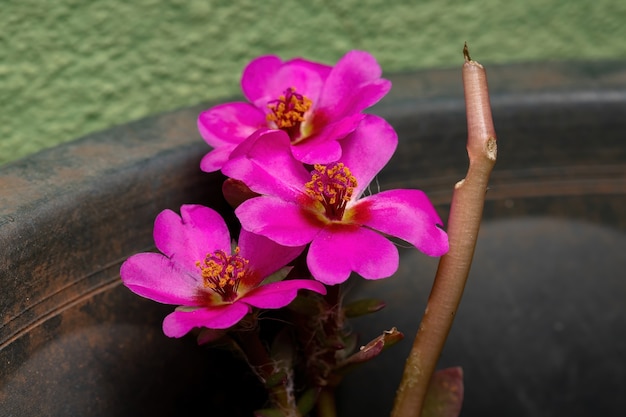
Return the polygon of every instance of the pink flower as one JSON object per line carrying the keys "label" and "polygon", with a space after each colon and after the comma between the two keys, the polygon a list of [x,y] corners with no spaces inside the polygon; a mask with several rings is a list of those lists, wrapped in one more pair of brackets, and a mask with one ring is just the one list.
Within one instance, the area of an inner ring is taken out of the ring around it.
{"label": "pink flower", "polygon": [[240,143],[260,128],[280,129],[289,136],[293,156],[300,161],[307,163],[325,163],[336,161],[341,155],[341,147],[337,141],[354,131],[364,116],[361,112],[377,102],[390,90],[391,82],[381,78],[382,70],[376,61],[370,54],[360,51],[350,51],[333,67],[301,59],[294,59],[283,63],[277,56],[263,56],[254,60],[245,68],[241,82],[243,93],[250,102],[235,102],[219,105],[201,113],[198,118],[198,129],[205,141],[214,148],[202,160],[201,169],[207,172],[218,171],[227,160],[230,154]]}
{"label": "pink flower", "polygon": [[139,295],[162,303],[182,306],[166,317],[163,323],[163,332],[170,337],[181,337],[195,327],[204,327],[214,329],[226,329],[240,321],[253,307],[274,309],[286,306],[295,298],[299,289],[306,289],[325,294],[324,286],[312,280],[299,279],[274,282],[264,285],[262,281],[294,259],[303,250],[302,246],[283,247],[263,237],[244,231],[240,234],[239,247],[232,251],[229,233],[224,220],[212,209],[197,205],[183,205],[180,216],[169,210],[162,211],[155,220],[154,237],[156,246],[162,253],[142,253],[132,256],[122,264],[120,273],[123,283],[132,291]]}
{"label": "pink flower", "polygon": [[315,165],[311,172],[304,165],[292,158],[289,151],[290,139],[285,132],[268,130],[259,132],[248,139],[237,149],[223,169],[224,174],[244,182],[255,192],[262,195],[245,201],[235,210],[244,230],[265,236],[282,245],[298,247],[310,243],[307,259],[309,269],[315,279],[327,284],[336,284],[345,281],[353,270],[368,280],[389,277],[398,269],[398,248],[383,235],[391,235],[409,242],[427,255],[440,256],[448,251],[447,235],[440,226],[442,222],[425,194],[418,190],[390,190],[367,196],[362,196],[373,178],[392,156],[397,144],[397,137],[392,127],[379,117],[368,114],[356,130],[342,141],[343,154],[337,162]]}

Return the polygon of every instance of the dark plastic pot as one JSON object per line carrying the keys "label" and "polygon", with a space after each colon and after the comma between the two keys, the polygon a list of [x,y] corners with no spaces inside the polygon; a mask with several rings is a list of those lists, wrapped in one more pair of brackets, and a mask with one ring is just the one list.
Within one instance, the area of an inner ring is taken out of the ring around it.
{"label": "dark plastic pot", "polygon": [[[119,284],[119,265],[129,254],[152,249],[152,223],[157,213],[166,208],[178,209],[182,203],[202,203],[226,211],[220,191],[222,177],[199,172],[199,160],[208,149],[195,130],[195,118],[204,105],[151,118],[102,132],[0,168],[0,415],[169,416],[201,411],[209,415],[246,415],[262,402],[262,395],[242,365],[223,352],[198,348],[192,339],[170,340],[161,333],[160,321],[172,308],[138,298]],[[626,257],[626,62],[524,65],[488,68],[499,147],[474,264],[462,304],[440,366],[461,365],[465,372],[466,396],[462,416],[622,416],[626,403]],[[463,177],[467,164],[465,149],[466,131],[460,69],[393,75],[394,90],[373,110],[395,125],[401,140],[398,152],[379,178],[381,189],[407,187],[424,189],[440,209],[444,220],[453,184]],[[406,248],[397,277],[377,282],[357,280],[350,296],[366,294],[386,299],[388,306],[382,313],[353,322],[364,340],[396,325],[409,339],[349,376],[340,391],[340,415],[388,415],[409,345],[424,307],[437,262]]]}

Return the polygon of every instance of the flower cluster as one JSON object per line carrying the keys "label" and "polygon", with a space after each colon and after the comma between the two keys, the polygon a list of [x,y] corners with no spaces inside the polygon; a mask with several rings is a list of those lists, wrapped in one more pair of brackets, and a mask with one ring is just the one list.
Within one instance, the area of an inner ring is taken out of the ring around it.
{"label": "flower cluster", "polygon": [[[122,265],[121,276],[125,285],[139,295],[161,302],[180,306],[164,320],[163,328],[167,336],[180,337],[195,327],[225,329],[234,325],[254,309],[279,308],[291,303],[301,288],[324,295],[327,285],[341,284],[354,272],[367,279],[381,279],[393,275],[399,266],[398,248],[387,236],[402,239],[428,255],[439,256],[448,251],[448,241],[436,211],[424,193],[418,190],[400,189],[370,194],[369,184],[390,159],[399,143],[395,131],[384,119],[363,112],[383,97],[391,87],[374,58],[366,52],[350,51],[333,67],[301,59],[283,61],[275,56],[263,56],[252,61],[244,70],[241,85],[247,102],[224,103],[202,112],[198,118],[198,131],[213,149],[202,159],[201,169],[209,173],[218,170],[250,191],[234,211],[241,224],[238,246],[232,248],[227,228],[221,217],[209,208],[189,205],[182,207],[180,216],[166,209],[155,221],[154,236],[156,246],[163,253],[145,253],[132,256]],[[294,278],[281,271],[302,253],[311,276]]]}

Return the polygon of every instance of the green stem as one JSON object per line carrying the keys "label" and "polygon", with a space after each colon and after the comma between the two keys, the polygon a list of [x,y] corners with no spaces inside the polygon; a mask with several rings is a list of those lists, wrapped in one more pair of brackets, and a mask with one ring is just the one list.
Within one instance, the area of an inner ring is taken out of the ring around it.
{"label": "green stem", "polygon": [[481,219],[489,177],[496,160],[496,137],[492,119],[485,70],[479,63],[471,60],[465,45],[464,52],[466,62],[463,67],[463,77],[468,127],[468,136],[467,149],[470,163],[466,178],[456,184],[452,199],[448,224],[449,252],[441,258],[429,300],[411,351],[407,359],[403,376],[395,401],[391,417],[420,417],[429,384],[459,306],[472,261]]}
{"label": "green stem", "polygon": [[325,387],[320,392],[318,397],[317,406],[317,413],[318,417],[337,417],[335,398],[334,392],[331,388]]}
{"label": "green stem", "polygon": [[[250,365],[261,379],[264,384],[274,375],[277,373],[272,360],[264,344],[261,340],[257,331],[254,330],[250,331],[242,331],[237,333],[240,347],[244,353]],[[286,417],[300,417],[300,416],[293,393],[288,386],[288,382],[286,379],[268,388],[269,398],[276,408],[280,409]]]}

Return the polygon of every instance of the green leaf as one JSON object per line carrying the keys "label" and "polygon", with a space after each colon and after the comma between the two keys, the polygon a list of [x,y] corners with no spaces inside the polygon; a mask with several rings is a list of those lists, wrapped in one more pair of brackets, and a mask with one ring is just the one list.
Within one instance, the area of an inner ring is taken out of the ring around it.
{"label": "green leaf", "polygon": [[383,301],[375,299],[362,299],[350,303],[344,307],[344,313],[346,317],[351,318],[358,317],[376,312],[384,308],[386,305]]}
{"label": "green leaf", "polygon": [[284,413],[279,409],[260,409],[253,412],[254,417],[284,417]]}
{"label": "green leaf", "polygon": [[281,366],[287,367],[291,368],[294,357],[294,342],[289,328],[285,327],[278,333],[272,342],[270,353],[271,358]]}
{"label": "green leaf", "polygon": [[292,266],[286,266],[275,272],[267,277],[263,280],[262,285],[266,285],[270,283],[277,282],[284,280],[293,268]]}
{"label": "green leaf", "polygon": [[275,387],[281,384],[287,379],[287,375],[285,371],[281,371],[271,375],[267,380],[266,378],[265,384],[266,388],[270,389]]}
{"label": "green leaf", "polygon": [[421,416],[424,417],[458,417],[461,411],[464,393],[463,378],[463,372],[461,367],[453,367],[437,371],[434,373],[429,386]]}
{"label": "green leaf", "polygon": [[175,311],[188,312],[192,312],[196,310],[200,309],[200,307],[194,306],[177,306],[175,309]]}
{"label": "green leaf", "polygon": [[316,404],[319,392],[319,388],[310,388],[301,395],[297,402],[297,407],[300,414],[304,416],[309,414],[312,410]]}
{"label": "green leaf", "polygon": [[317,294],[304,293],[304,295],[299,295],[286,307],[290,310],[296,313],[306,317],[316,317],[320,314],[321,310],[321,305],[320,300],[317,296]]}

